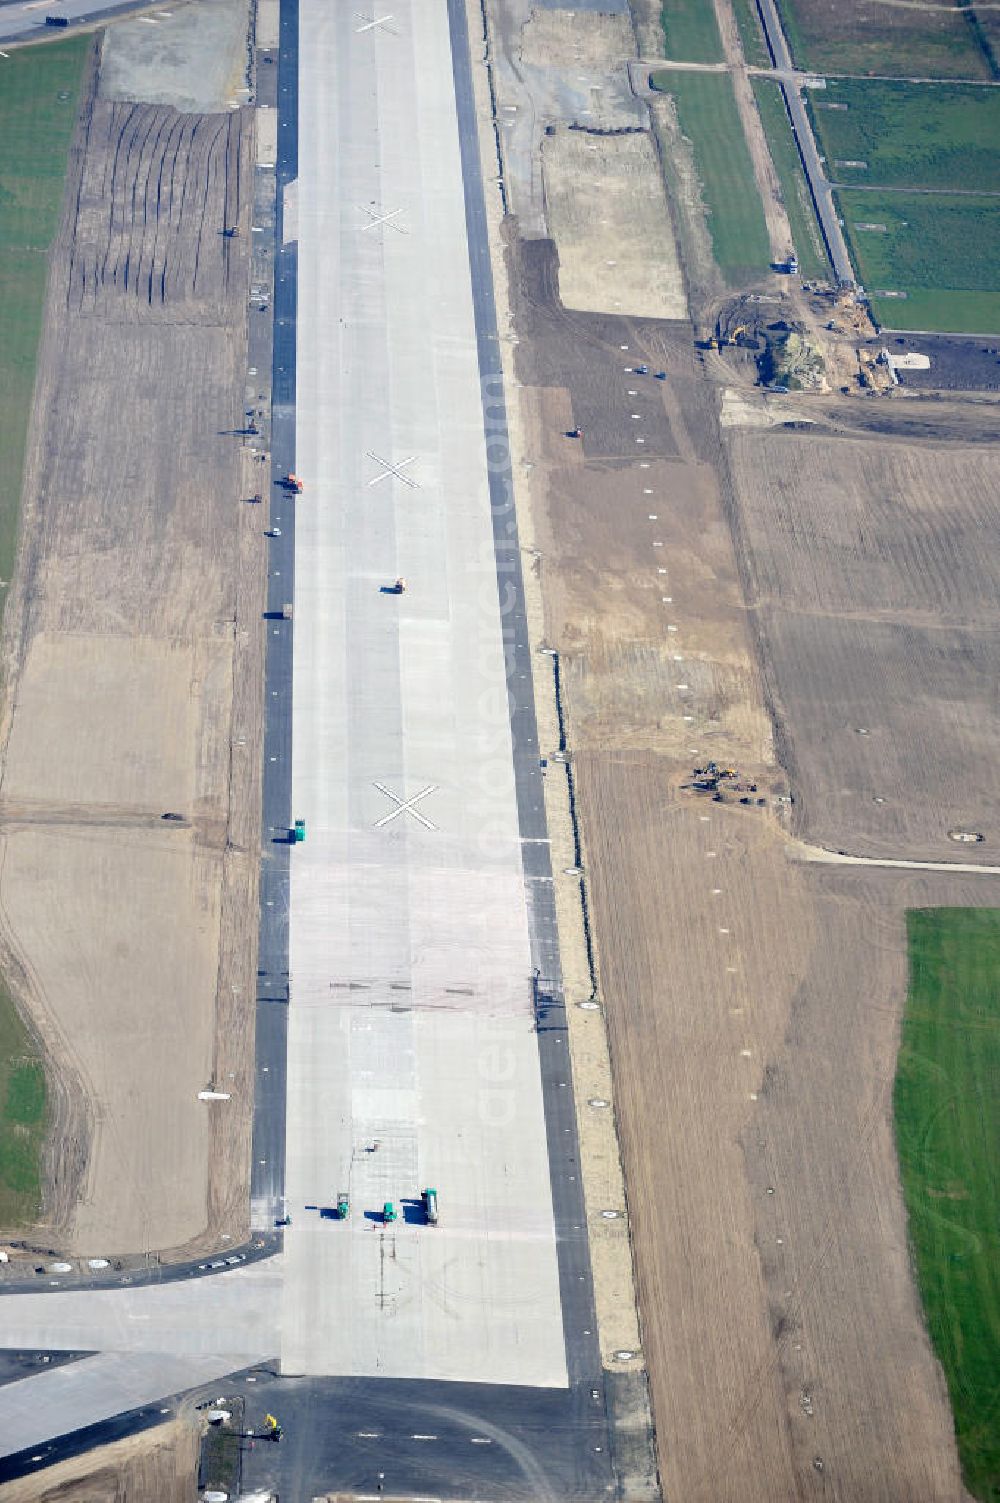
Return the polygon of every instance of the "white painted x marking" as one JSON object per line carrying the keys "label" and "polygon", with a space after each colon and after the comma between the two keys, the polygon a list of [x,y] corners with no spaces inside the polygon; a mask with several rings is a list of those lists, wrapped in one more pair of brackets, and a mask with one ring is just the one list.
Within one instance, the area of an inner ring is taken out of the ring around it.
{"label": "white painted x marking", "polygon": [[398,233],[403,234],[407,233],[404,227],[392,222],[404,212],[401,207],[384,214],[378,214],[370,206],[358,205],[360,209],[369,216],[369,222],[362,226],[362,232],[387,224]]}
{"label": "white painted x marking", "polygon": [[411,488],[417,488],[419,483],[401,472],[405,467],[415,462],[417,456],[410,456],[400,461],[394,465],[383,459],[372,451],[366,451],[366,456],[382,467],[382,473],[368,481],[368,485],[373,486],[390,477],[396,478]]}
{"label": "white painted x marking", "polygon": [[417,802],[436,790],[436,785],[429,785],[408,799],[403,799],[381,783],[375,782],[374,786],[394,802],[397,807],[376,822],[375,828],[381,828],[404,813],[410,813],[427,829],[436,830],[436,826],[414,807]]}
{"label": "white painted x marking", "polygon": [[387,23],[393,19],[392,12],[380,17],[374,14],[370,19],[359,13],[357,13],[357,19],[364,23],[356,28],[356,35],[371,31],[381,26],[386,26],[389,34],[395,34],[393,27],[388,27]]}

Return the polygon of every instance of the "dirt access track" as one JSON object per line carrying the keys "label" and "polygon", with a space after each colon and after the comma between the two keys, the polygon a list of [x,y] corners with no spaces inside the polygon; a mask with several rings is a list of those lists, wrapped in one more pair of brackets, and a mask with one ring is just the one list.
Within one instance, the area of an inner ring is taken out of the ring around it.
{"label": "dirt access track", "polygon": [[[6,974],[46,1047],[55,1115],[45,1221],[34,1238],[76,1256],[191,1252],[247,1231],[259,822],[260,628],[264,558],[262,507],[241,506],[250,468],[243,413],[252,169],[252,111],[200,114],[97,97],[98,39],[70,166],[64,220],[51,271],[27,464],[21,549],[4,635],[5,698],[0,783],[0,929]],[[228,1102],[201,1103],[197,1092],[211,1085],[232,1095]]]}

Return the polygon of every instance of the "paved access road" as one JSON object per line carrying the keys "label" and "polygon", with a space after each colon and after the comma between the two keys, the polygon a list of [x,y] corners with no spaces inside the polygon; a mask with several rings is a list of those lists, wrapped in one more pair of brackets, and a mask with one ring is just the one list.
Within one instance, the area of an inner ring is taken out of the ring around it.
{"label": "paved access road", "polygon": [[[0,42],[34,40],[42,36],[54,38],[71,34],[75,25],[94,23],[126,14],[131,10],[148,9],[149,0],[59,0],[58,0],[0,0]],[[47,25],[46,15],[66,17],[70,22],[69,27],[60,30]],[[164,10],[169,10],[169,0],[165,0]]]}

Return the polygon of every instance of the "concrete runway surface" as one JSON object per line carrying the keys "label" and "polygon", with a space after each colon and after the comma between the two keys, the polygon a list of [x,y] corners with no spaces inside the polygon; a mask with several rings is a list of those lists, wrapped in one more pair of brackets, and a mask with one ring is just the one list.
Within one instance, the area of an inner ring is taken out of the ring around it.
{"label": "concrete runway surface", "polygon": [[[399,4],[384,26],[366,24],[351,8],[303,0],[300,9],[298,249],[297,363],[296,464],[308,487],[295,505],[295,635],[293,701],[293,816],[307,820],[307,840],[291,852],[286,1158],[287,1256],[281,1361],[283,1371],[562,1385],[567,1383],[522,862],[446,4]],[[418,1198],[426,1185],[439,1189],[440,1225],[426,1226]],[[351,1195],[349,1222],[323,1215],[341,1191]],[[400,1211],[395,1225],[381,1221],[386,1200]],[[398,575],[408,579],[406,594],[386,593]]]}

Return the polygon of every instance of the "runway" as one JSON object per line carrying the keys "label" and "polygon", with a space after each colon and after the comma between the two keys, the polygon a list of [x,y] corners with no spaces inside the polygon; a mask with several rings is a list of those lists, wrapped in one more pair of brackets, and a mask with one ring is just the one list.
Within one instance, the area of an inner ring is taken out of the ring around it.
{"label": "runway", "polygon": [[[306,820],[307,841],[291,850],[286,1150],[287,1258],[281,1363],[285,1373],[376,1375],[562,1386],[567,1380],[533,991],[534,981],[516,791],[446,0],[399,5],[384,26],[316,0],[302,0],[299,17],[298,307],[295,463],[308,488],[295,504],[295,638],[293,692],[293,817]],[[427,1226],[418,1200],[428,1184],[439,1190],[440,1224]],[[350,1195],[350,1220],[330,1216],[339,1192]],[[407,578],[406,594],[388,593],[397,576]],[[382,1222],[387,1200],[400,1219]]]}

